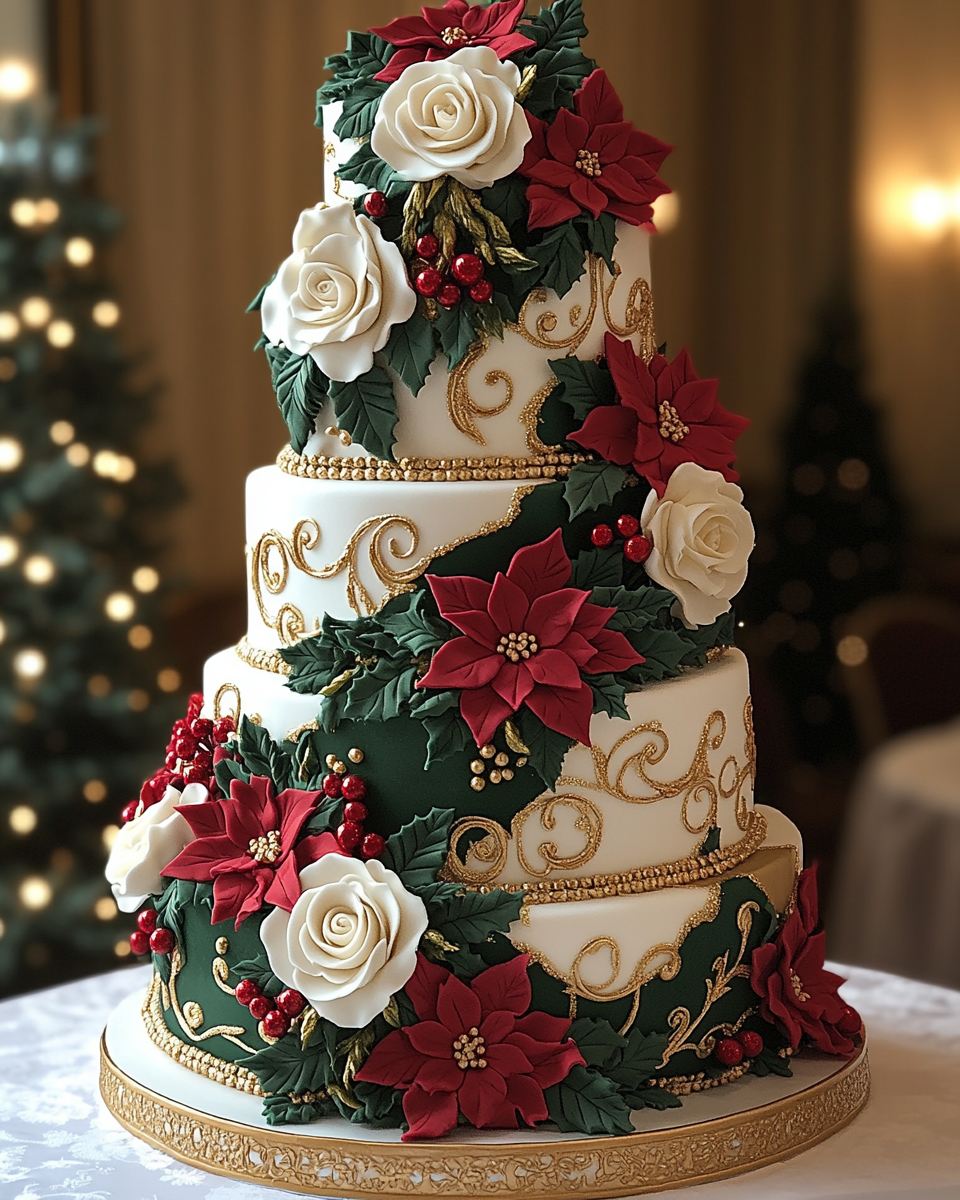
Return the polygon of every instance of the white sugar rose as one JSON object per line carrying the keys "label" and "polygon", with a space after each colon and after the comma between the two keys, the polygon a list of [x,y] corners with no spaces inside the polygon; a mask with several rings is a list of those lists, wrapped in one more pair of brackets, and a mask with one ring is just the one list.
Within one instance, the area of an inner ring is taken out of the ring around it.
{"label": "white sugar rose", "polygon": [[524,111],[515,100],[521,77],[515,63],[502,62],[490,47],[467,47],[440,61],[425,61],[408,66],[382,97],[371,138],[371,149],[408,181],[429,181],[446,174],[473,190],[486,187],[514,172],[521,164],[531,133]]}
{"label": "white sugar rose", "polygon": [[341,202],[331,205],[320,204],[301,213],[293,235],[293,252],[283,263],[263,294],[261,309],[262,329],[271,345],[282,344],[297,355],[309,354],[328,378],[346,383],[371,370],[374,354],[387,343],[392,326],[409,320],[416,308],[416,296],[408,280],[405,263],[397,246],[383,238],[377,226],[368,217],[355,215],[352,204]]}
{"label": "white sugar rose", "polygon": [[160,873],[194,838],[194,834],[184,817],[175,811],[175,807],[207,801],[209,793],[203,785],[195,783],[186,786],[182,793],[170,786],[160,801],[146,809],[140,807],[136,816],[120,828],[109,854],[105,873],[120,911],[135,912],[149,896],[161,894],[165,885]]}
{"label": "white sugar rose", "polygon": [[320,1015],[340,1027],[362,1027],[386,1007],[392,995],[405,985],[415,971],[418,942],[429,924],[423,900],[405,890],[398,876],[376,860],[365,861],[330,852],[299,872],[302,893],[290,913],[276,907],[261,924],[260,934],[272,971],[287,985],[301,992]]}
{"label": "white sugar rose", "polygon": [[742,504],[742,489],[724,479],[719,472],[706,470],[692,462],[683,462],[673,470],[662,498],[650,491],[641,514],[641,530],[654,546],[644,566],[649,577],[677,596],[683,621],[689,627],[709,624],[730,608],[730,600],[739,592],[746,578],[748,559],[754,545],[754,528],[749,514]]}

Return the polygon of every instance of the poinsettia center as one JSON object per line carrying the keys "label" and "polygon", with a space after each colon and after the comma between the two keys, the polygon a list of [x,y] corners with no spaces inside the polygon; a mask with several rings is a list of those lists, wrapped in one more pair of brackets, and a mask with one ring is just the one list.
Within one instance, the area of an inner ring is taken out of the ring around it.
{"label": "poinsettia center", "polygon": [[463,1070],[485,1068],[487,1064],[485,1057],[486,1049],[483,1037],[479,1035],[478,1027],[472,1027],[469,1031],[460,1035],[453,1043],[453,1055],[457,1065]]}
{"label": "poinsettia center", "polygon": [[661,437],[676,444],[680,442],[690,431],[689,427],[682,421],[675,407],[666,400],[658,405],[659,423],[659,432]]}
{"label": "poinsettia center", "polygon": [[580,149],[577,154],[577,160],[574,166],[587,176],[593,178],[601,176],[602,172],[599,155],[598,153],[584,149]]}
{"label": "poinsettia center", "polygon": [[810,999],[810,995],[804,991],[802,982],[800,978],[795,972],[791,972],[790,976],[790,980],[796,999],[800,1002],[805,1002]]}
{"label": "poinsettia center", "polygon": [[273,863],[279,856],[281,852],[280,830],[270,830],[267,834],[251,839],[248,844],[248,852],[255,861],[260,862]]}
{"label": "poinsettia center", "polygon": [[470,42],[470,36],[462,27],[456,26],[448,26],[441,32],[441,38],[446,45],[455,46],[463,46]]}
{"label": "poinsettia center", "polygon": [[497,653],[502,654],[512,662],[517,663],[522,660],[528,659],[540,649],[534,635],[522,631],[520,632],[512,632],[500,638],[497,648]]}

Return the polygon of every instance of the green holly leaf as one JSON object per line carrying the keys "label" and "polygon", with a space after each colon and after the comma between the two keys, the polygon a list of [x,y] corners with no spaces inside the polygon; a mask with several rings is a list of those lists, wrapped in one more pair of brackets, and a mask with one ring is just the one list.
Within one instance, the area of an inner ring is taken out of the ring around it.
{"label": "green holly leaf", "polygon": [[547,48],[536,52],[525,61],[537,67],[537,73],[530,91],[523,106],[540,118],[546,117],[560,107],[573,107],[573,95],[597,65],[593,60],[585,56],[580,48],[571,47]]}
{"label": "green holly leaf", "polygon": [[350,382],[330,381],[329,392],[338,426],[349,433],[354,441],[360,443],[371,455],[393,461],[394,430],[397,420],[397,411],[392,382],[383,368],[375,365],[367,373]]}
{"label": "green holly leaf", "polygon": [[624,1092],[636,1092],[645,1088],[661,1062],[663,1053],[669,1041],[669,1035],[657,1033],[646,1034],[634,1027],[626,1037],[626,1044],[621,1052],[620,1059],[609,1068],[606,1073]]}
{"label": "green holly leaf", "polygon": [[322,1116],[339,1115],[336,1105],[328,1098],[311,1102],[303,1102],[295,1103],[287,1094],[273,1094],[264,1098],[262,1113],[268,1125],[308,1124]]}
{"label": "green holly leaf", "polygon": [[231,973],[241,979],[250,979],[257,985],[263,994],[273,999],[288,986],[274,974],[264,960],[252,958],[242,960],[234,964],[230,968]]}
{"label": "green holly leaf", "polygon": [[563,47],[578,48],[581,39],[587,36],[587,29],[584,20],[582,8],[582,0],[557,0],[552,6],[541,8],[538,14],[523,21],[517,31],[536,40],[538,48],[558,49]]}
{"label": "green holly leaf", "polygon": [[585,462],[572,467],[564,486],[564,496],[569,508],[571,519],[610,503],[624,485],[630,474],[628,470],[615,464],[602,462]]}
{"label": "green holly leaf", "polygon": [[606,624],[609,629],[624,633],[636,632],[659,622],[675,600],[674,595],[665,589],[652,585],[634,589],[619,587],[597,586],[591,590],[591,602],[602,607],[614,607],[617,611]]}
{"label": "green holly leaf", "polygon": [[431,653],[450,639],[451,631],[447,623],[436,615],[436,607],[429,594],[421,590],[400,596],[389,603],[377,615],[380,625],[391,634],[398,644],[415,656]]}
{"label": "green holly leaf", "polygon": [[399,1127],[404,1121],[402,1106],[402,1092],[396,1089],[363,1081],[354,1081],[352,1085],[354,1098],[361,1106],[352,1112],[350,1118],[351,1122],[379,1128],[390,1127]]}
{"label": "green holly leaf", "polygon": [[[623,552],[618,545],[581,551],[572,561],[572,573],[569,586],[585,590],[599,591],[602,587],[612,592],[621,587],[623,574]],[[593,603],[601,604],[605,602],[595,599],[592,594],[591,599]]]}
{"label": "green holly leaf", "polygon": [[378,190],[383,192],[389,197],[408,194],[411,184],[400,177],[389,165],[374,154],[368,142],[364,142],[344,165],[338,168],[337,173],[339,178],[356,183],[370,190]]}
{"label": "green holly leaf", "polygon": [[298,356],[282,346],[274,346],[267,344],[265,348],[278,405],[289,430],[291,445],[297,453],[301,453],[314,431],[316,418],[326,397],[327,381],[310,355]]}
{"label": "green holly leaf", "polygon": [[429,373],[430,366],[436,354],[432,324],[416,310],[412,317],[405,323],[394,325],[388,342],[383,352],[388,365],[401,379],[414,396],[419,393]]}
{"label": "green holly leaf", "polygon": [[574,743],[574,739],[546,727],[527,707],[520,710],[515,719],[521,739],[529,751],[528,762],[548,788],[552,789],[559,775],[562,762],[568,750]]}
{"label": "green holly leaf", "polygon": [[214,774],[219,788],[225,796],[230,796],[230,784],[234,778],[245,783],[249,783],[250,772],[240,763],[233,759],[225,758],[214,765]]}
{"label": "green holly leaf", "polygon": [[734,630],[735,622],[735,615],[731,609],[711,624],[690,629],[684,629],[683,635],[690,648],[683,660],[684,666],[703,666],[707,661],[707,651],[716,646],[730,646],[735,644]]}
{"label": "green holly leaf", "polygon": [[[182,954],[185,958],[184,943],[184,923],[186,911],[192,907],[202,905],[212,912],[213,902],[213,889],[211,883],[182,880],[172,880],[155,903],[158,926],[168,929],[174,936]],[[154,955],[154,963],[161,962],[169,966],[168,956]]]}
{"label": "green holly leaf", "polygon": [[448,310],[441,308],[434,324],[440,339],[441,347],[448,360],[448,364],[450,371],[460,362],[472,344],[478,339],[468,306],[462,303]]}
{"label": "green holly leaf", "polygon": [[359,721],[382,722],[392,719],[404,711],[413,693],[418,676],[417,665],[403,665],[394,660],[380,658],[373,667],[359,671],[351,680],[348,686],[331,698],[338,710],[338,719],[349,719]]}
{"label": "green holly leaf", "polygon": [[503,178],[481,192],[481,202],[484,208],[494,213],[509,227],[522,222],[525,231],[527,214],[526,191],[526,181],[515,173]]}
{"label": "green holly leaf", "polygon": [[528,246],[526,250],[527,255],[538,263],[540,269],[537,280],[542,286],[552,289],[562,298],[585,272],[585,254],[579,237],[571,222],[566,222],[545,235],[540,243]]}
{"label": "green holly leaf", "polygon": [[609,406],[617,403],[617,396],[612,376],[607,368],[591,360],[579,360],[575,356],[549,361],[550,367],[563,386],[554,390],[554,395],[572,408],[575,417],[581,421],[585,420],[590,411],[599,406]]}
{"label": "green holly leaf", "polygon": [[625,681],[641,684],[679,675],[682,661],[689,648],[689,643],[673,628],[658,629],[651,626],[636,633],[627,633],[628,639],[638,652],[646,658],[644,663],[631,667],[619,677]]}
{"label": "green holly leaf", "polygon": [[446,857],[450,828],[455,810],[434,808],[426,815],[417,817],[388,838],[381,859],[384,866],[396,873],[407,888],[413,890],[435,883],[437,875]]}
{"label": "green holly leaf", "polygon": [[263,298],[268,286],[275,276],[272,276],[270,280],[260,288],[253,300],[249,303],[245,310],[246,314],[259,311],[262,305]]}
{"label": "green holly leaf", "polygon": [[329,1064],[326,1047],[320,1043],[301,1048],[300,1039],[294,1036],[285,1036],[275,1043],[238,1062],[255,1074],[264,1092],[285,1094],[322,1091],[327,1081]]}
{"label": "green holly leaf", "polygon": [[495,889],[486,893],[464,892],[453,896],[431,913],[431,927],[436,929],[449,941],[458,945],[483,943],[494,933],[504,933],[511,922],[519,919],[523,901],[522,894]]}
{"label": "green holly leaf", "polygon": [[293,764],[291,756],[274,740],[263,726],[256,724],[243,715],[240,722],[239,751],[244,764],[252,775],[264,776],[272,780],[277,791],[292,785]]}
{"label": "green holly leaf", "polygon": [[604,260],[611,274],[615,274],[614,252],[617,241],[616,230],[616,219],[609,212],[604,212],[595,220],[587,215],[575,219],[585,249]]}
{"label": "green holly leaf", "polygon": [[550,1118],[563,1132],[579,1132],[590,1135],[625,1135],[635,1132],[630,1120],[630,1109],[621,1097],[616,1085],[602,1074],[578,1065],[573,1067],[563,1081],[546,1089],[544,1093]]}
{"label": "green holly leaf", "polygon": [[343,53],[325,58],[325,68],[333,73],[334,77],[323,84],[317,92],[317,126],[322,123],[321,107],[324,103],[344,99],[360,79],[366,79],[376,74],[388,63],[396,48],[376,35],[368,32],[349,31],[347,37],[347,48]]}
{"label": "green holly leaf", "polygon": [[568,1035],[576,1044],[588,1067],[603,1069],[616,1062],[627,1045],[627,1039],[618,1033],[609,1022],[601,1018],[579,1017],[572,1022]]}
{"label": "green holly leaf", "polygon": [[752,1060],[749,1072],[762,1077],[770,1074],[774,1074],[785,1077],[791,1077],[793,1074],[789,1059],[780,1057],[776,1049],[765,1044],[759,1055]]}
{"label": "green holly leaf", "polygon": [[342,112],[334,127],[334,132],[340,139],[359,139],[369,135],[373,128],[376,115],[383,95],[389,85],[370,78],[358,82],[344,98]]}
{"label": "green holly leaf", "polygon": [[594,704],[593,713],[603,713],[626,720],[630,717],[624,702],[625,694],[625,687],[611,673],[597,676],[584,675],[584,678],[593,692]]}
{"label": "green holly leaf", "polygon": [[343,659],[343,651],[320,634],[303,639],[292,646],[280,648],[280,655],[292,669],[286,681],[286,687],[299,694],[319,694],[331,681]]}
{"label": "green holly leaf", "polygon": [[458,708],[451,708],[441,713],[422,718],[422,723],[428,735],[427,744],[427,752],[424,769],[428,769],[433,765],[465,750],[470,743],[472,737],[469,728],[460,716]]}
{"label": "green holly leaf", "polygon": [[623,1093],[623,1100],[631,1110],[637,1110],[647,1107],[661,1111],[671,1108],[681,1107],[682,1103],[680,1098],[664,1088],[652,1087],[629,1093]]}

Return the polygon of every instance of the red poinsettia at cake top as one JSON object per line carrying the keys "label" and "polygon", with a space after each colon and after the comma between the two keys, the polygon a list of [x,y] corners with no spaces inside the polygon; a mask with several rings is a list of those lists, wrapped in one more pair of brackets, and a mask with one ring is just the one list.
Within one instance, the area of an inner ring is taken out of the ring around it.
{"label": "red poinsettia at cake top", "polygon": [[537,43],[516,30],[517,23],[523,14],[525,0],[500,0],[485,7],[462,0],[450,0],[441,8],[422,7],[422,16],[414,15],[399,17],[386,26],[372,29],[372,33],[398,48],[383,69],[375,75],[376,80],[392,82],[399,78],[405,68],[416,62],[441,60],[467,46],[488,46],[502,60]]}
{"label": "red poinsettia at cake top", "polygon": [[328,853],[342,853],[335,837],[329,833],[308,837],[297,843],[301,829],[316,807],[319,794],[287,788],[276,796],[271,779],[252,775],[249,784],[237,779],[231,781],[229,797],[177,808],[197,837],[160,873],[166,877],[196,881],[213,881],[213,924],[234,917],[236,926],[266,903],[291,911],[301,893],[298,875],[300,868]]}
{"label": "red poinsettia at cake top", "polygon": [[796,1049],[805,1036],[821,1051],[832,1054],[850,1055],[855,1048],[852,1038],[861,1028],[860,1016],[839,997],[838,989],[845,980],[825,968],[825,932],[815,932],[819,921],[816,879],[816,866],[811,866],[800,873],[795,908],[785,920],[775,939],[756,948],[751,959],[751,986],[760,998],[760,1015],[780,1029]]}
{"label": "red poinsettia at cake top", "polygon": [[476,1128],[516,1129],[521,1121],[530,1126],[549,1117],[543,1090],[563,1080],[574,1066],[585,1063],[574,1042],[566,1038],[571,1021],[538,1012],[528,1012],[532,992],[527,972],[528,954],[482,971],[469,985],[419,954],[417,969],[405,988],[420,1022],[391,1032],[375,1047],[355,1079],[404,1090],[403,1111],[410,1128],[402,1136],[402,1141],[441,1136],[456,1127],[460,1113]]}
{"label": "red poinsettia at cake top", "polygon": [[589,412],[582,427],[570,434],[570,438],[608,461],[622,465],[631,465],[662,496],[672,471],[683,462],[693,462],[707,470],[718,471],[731,483],[739,478],[732,466],[735,456],[734,442],[749,425],[749,420],[727,411],[717,400],[718,380],[698,378],[686,348],[671,362],[657,353],[648,364],[636,355],[631,344],[607,333],[605,339],[605,355],[621,403],[599,406]]}
{"label": "red poinsettia at cake top", "polygon": [[500,723],[525,705],[548,727],[588,745],[594,693],[580,675],[619,672],[644,661],[623,634],[604,628],[616,610],[589,603],[589,592],[568,586],[573,571],[558,530],[544,540],[516,551],[505,575],[499,571],[493,583],[469,576],[426,576],[442,616],[465,634],[444,644],[433,655],[428,673],[418,682],[421,687],[461,689],[460,710],[478,745],[489,742]]}
{"label": "red poinsettia at cake top", "polygon": [[596,220],[604,211],[635,225],[653,221],[652,200],[671,189],[656,175],[671,147],[625,121],[621,102],[602,68],[593,71],[573,97],[574,111],[560,107],[551,125],[528,113],[531,134],[519,172],[531,181],[525,193],[530,207],[528,228],[553,227],[588,211]]}

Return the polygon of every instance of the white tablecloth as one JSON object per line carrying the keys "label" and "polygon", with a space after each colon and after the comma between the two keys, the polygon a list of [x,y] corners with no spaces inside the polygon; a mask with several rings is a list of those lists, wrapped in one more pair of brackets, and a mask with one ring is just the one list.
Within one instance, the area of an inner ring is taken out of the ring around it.
{"label": "white tablecloth", "polygon": [[915,731],[886,742],[868,758],[855,787],[834,883],[834,903],[827,923],[829,952],[836,958],[960,989],[960,720],[939,726]]}
{"label": "white tablecloth", "polygon": [[[176,1162],[125,1133],[102,1106],[97,1089],[99,1035],[110,1011],[123,996],[147,981],[147,968],[136,968],[0,1003],[0,1198],[6,1200],[277,1200],[287,1193],[221,1179]],[[793,1160],[733,1179],[672,1193],[702,1200],[825,1200],[880,1197],[890,1200],[956,1200],[960,1195],[960,994],[868,970],[836,968],[850,977],[843,995],[866,1016],[874,1089],[867,1108],[848,1128]]]}

